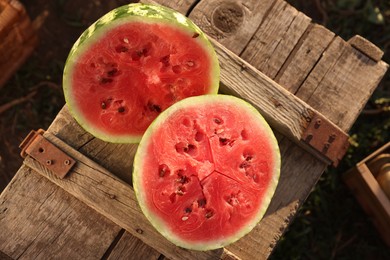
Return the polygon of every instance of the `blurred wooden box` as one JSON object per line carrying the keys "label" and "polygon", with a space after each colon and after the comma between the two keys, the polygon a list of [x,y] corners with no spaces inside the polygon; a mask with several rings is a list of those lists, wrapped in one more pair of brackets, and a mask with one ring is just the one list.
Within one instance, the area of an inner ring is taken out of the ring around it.
{"label": "blurred wooden box", "polygon": [[4,84],[10,78],[32,52],[37,44],[37,35],[34,26],[26,12],[24,7],[18,0],[0,0],[0,71],[2,72],[0,75],[0,89]]}
{"label": "blurred wooden box", "polygon": [[390,200],[379,184],[376,178],[378,175],[380,170],[385,164],[390,162],[390,142],[385,145],[360,162],[353,168],[346,172],[343,176],[344,181],[351,190],[365,211],[372,220],[385,243],[390,247]]}

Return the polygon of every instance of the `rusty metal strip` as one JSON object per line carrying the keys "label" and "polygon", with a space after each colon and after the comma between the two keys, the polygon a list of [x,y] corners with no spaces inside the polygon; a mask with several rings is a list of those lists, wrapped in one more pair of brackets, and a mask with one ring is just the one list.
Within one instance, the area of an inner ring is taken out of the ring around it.
{"label": "rusty metal strip", "polygon": [[335,125],[322,115],[318,113],[315,113],[312,118],[309,124],[305,130],[302,136],[302,140],[316,150],[326,157],[331,161],[333,166],[336,167],[344,156],[349,146],[348,140],[349,136],[343,131]]}
{"label": "rusty metal strip", "polygon": [[37,131],[32,130],[22,142],[19,147],[21,148],[21,155],[24,159],[28,155],[35,159],[43,165],[50,170],[60,178],[63,179],[67,174],[76,162],[76,161],[61,150],[43,137],[44,130],[41,129]]}

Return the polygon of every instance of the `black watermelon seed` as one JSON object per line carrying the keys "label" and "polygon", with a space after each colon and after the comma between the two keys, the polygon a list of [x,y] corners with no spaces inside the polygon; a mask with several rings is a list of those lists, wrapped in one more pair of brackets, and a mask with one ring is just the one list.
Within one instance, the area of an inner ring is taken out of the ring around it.
{"label": "black watermelon seed", "polygon": [[100,79],[100,83],[103,84],[111,83],[113,80],[110,78],[103,77]]}
{"label": "black watermelon seed", "polygon": [[222,122],[223,121],[219,118],[214,118],[214,122],[217,124],[221,124]]}
{"label": "black watermelon seed", "polygon": [[239,166],[239,168],[244,169],[249,168],[250,167],[250,163],[247,161],[242,162]]}
{"label": "black watermelon seed", "polygon": [[198,202],[198,207],[203,208],[205,207],[206,203],[206,199],[202,198],[204,199],[200,199],[196,202]]}
{"label": "black watermelon seed", "polygon": [[154,112],[155,111],[159,113],[161,112],[161,107],[158,105],[153,105]]}
{"label": "black watermelon seed", "polygon": [[118,72],[119,72],[117,68],[114,68],[112,69],[107,72],[107,76],[112,77],[116,76],[117,74],[118,76]]}
{"label": "black watermelon seed", "polygon": [[150,111],[160,113],[162,110],[160,106],[156,104],[151,103],[153,102],[148,102],[147,107]]}
{"label": "black watermelon seed", "polygon": [[195,32],[192,37],[193,38],[197,38],[200,34],[196,32]]}
{"label": "black watermelon seed", "polygon": [[221,145],[225,145],[228,144],[229,140],[230,139],[225,138],[221,138],[220,136],[219,141]]}
{"label": "black watermelon seed", "polygon": [[119,113],[121,113],[125,112],[125,108],[123,107],[119,107],[118,110]]}
{"label": "black watermelon seed", "polygon": [[206,219],[207,218],[211,218],[213,215],[213,214],[212,210],[207,210],[205,214]]}
{"label": "black watermelon seed", "polygon": [[104,101],[102,102],[101,103],[101,107],[102,109],[106,109],[107,107],[106,103]]}
{"label": "black watermelon seed", "polygon": [[183,175],[180,175],[179,173],[179,178],[177,180],[178,183],[185,184],[189,182],[190,180],[187,176]]}

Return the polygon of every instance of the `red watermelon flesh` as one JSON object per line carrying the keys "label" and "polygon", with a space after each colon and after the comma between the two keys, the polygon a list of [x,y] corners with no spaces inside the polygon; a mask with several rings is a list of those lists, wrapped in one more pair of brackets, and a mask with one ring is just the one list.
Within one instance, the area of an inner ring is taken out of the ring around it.
{"label": "red watermelon flesh", "polygon": [[144,213],[156,228],[171,241],[180,246],[193,249],[204,250],[217,248],[231,243],[250,231],[262,217],[275,189],[279,175],[280,157],[276,140],[271,130],[259,113],[247,103],[235,97],[218,95],[188,98],[176,104],[158,117],[145,134],[138,149],[134,164],[133,182],[137,197]]}
{"label": "red watermelon flesh", "polygon": [[186,97],[211,93],[215,95],[218,89],[219,71],[217,58],[210,44],[203,33],[187,18],[169,9],[152,5],[132,4],[112,11],[98,21],[82,35],[71,51],[64,71],[64,87],[65,97],[72,113],[81,125],[94,135],[106,141],[119,142],[138,142],[146,129],[158,114],[174,103]]}

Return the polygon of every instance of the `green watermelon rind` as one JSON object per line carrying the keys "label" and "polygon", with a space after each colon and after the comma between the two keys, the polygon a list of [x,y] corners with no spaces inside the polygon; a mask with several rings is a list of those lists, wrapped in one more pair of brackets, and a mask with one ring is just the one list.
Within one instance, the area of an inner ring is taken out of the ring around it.
{"label": "green watermelon rind", "polygon": [[[242,99],[228,95],[202,95],[204,96],[188,97],[174,104],[159,115],[148,128],[144,134],[139,145],[134,159],[132,179],[134,191],[139,204],[142,211],[151,224],[166,238],[174,244],[180,247],[194,250],[203,251],[212,250],[224,247],[238,240],[247,234],[260,222],[266,211],[274,194],[279,181],[281,160],[278,143],[272,130],[264,118],[257,109]],[[272,179],[270,181],[268,188],[264,193],[262,206],[251,222],[235,234],[224,239],[216,241],[204,242],[184,241],[169,230],[163,220],[149,210],[146,206],[146,199],[144,194],[149,191],[142,190],[142,160],[148,156],[146,149],[150,143],[151,137],[153,134],[164,122],[168,118],[173,114],[180,110],[209,104],[217,103],[219,102],[227,102],[245,108],[248,112],[252,113],[255,120],[267,133],[270,142],[273,148],[275,157],[275,162]]]}
{"label": "green watermelon rind", "polygon": [[220,69],[217,56],[213,47],[205,34],[201,31],[199,27],[186,17],[178,12],[163,6],[137,3],[119,7],[111,11],[103,16],[82,33],[71,49],[65,64],[63,75],[63,88],[66,103],[72,115],[76,120],[85,130],[101,140],[116,143],[137,143],[141,140],[142,136],[138,135],[114,135],[96,128],[89,123],[78,108],[72,96],[71,76],[73,73],[73,65],[84,51],[88,49],[90,45],[97,41],[100,38],[104,36],[105,32],[120,25],[125,23],[138,21],[146,23],[165,23],[170,25],[174,25],[191,34],[197,33],[198,35],[195,40],[199,41],[208,54],[212,62],[211,67],[212,82],[208,94],[217,94],[219,86],[219,81]]}

